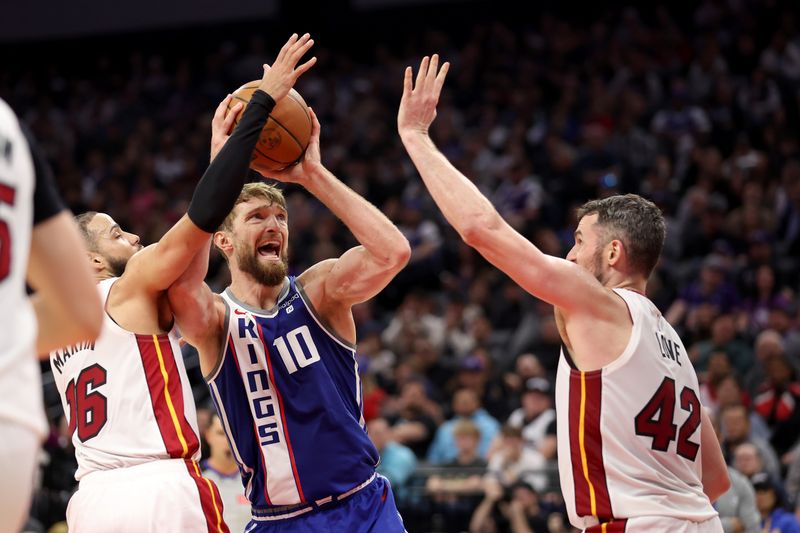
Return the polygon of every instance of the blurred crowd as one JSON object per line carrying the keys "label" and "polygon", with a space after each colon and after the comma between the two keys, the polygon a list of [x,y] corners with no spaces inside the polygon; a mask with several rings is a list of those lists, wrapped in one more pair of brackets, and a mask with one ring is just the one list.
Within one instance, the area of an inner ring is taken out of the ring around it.
{"label": "blurred crowd", "polygon": [[[570,532],[557,481],[552,379],[561,346],[551,307],[529,296],[463,244],[432,203],[395,134],[403,68],[436,51],[453,64],[431,133],[440,148],[489,198],[510,223],[545,252],[563,257],[571,246],[575,207],[590,198],[634,191],[656,202],[669,222],[664,254],[648,286],[648,294],[680,333],[700,378],[702,403],[713,415],[735,485],[717,505],[727,531],[798,531],[800,479],[800,111],[800,22],[791,5],[772,0],[704,0],[684,10],[662,1],[643,9],[615,8],[585,23],[561,14],[501,22],[479,21],[456,30],[424,31],[356,55],[318,38],[318,65],[302,78],[297,88],[321,118],[323,161],[331,171],[395,220],[413,247],[411,263],[379,297],[355,308],[366,421],[383,460],[378,469],[391,480],[409,531]],[[261,33],[197,47],[166,47],[149,51],[145,42],[105,50],[87,46],[79,62],[17,65],[0,73],[0,94],[17,109],[44,148],[72,211],[103,210],[147,243],[156,241],[184,212],[194,186],[207,165],[211,114],[225,94],[260,75],[260,66],[278,48]],[[288,186],[291,273],[298,274],[317,260],[337,256],[355,243],[349,233],[321,204],[304,191]],[[75,464],[58,398],[43,368],[52,424],[30,528],[43,531],[62,518]],[[208,396],[190,350],[186,350],[205,433],[215,431]],[[223,290],[229,278],[222,259],[214,254],[208,280],[213,289]],[[223,449],[206,467],[239,483]],[[234,483],[229,506],[247,508]],[[206,452],[226,444],[210,437]]]}

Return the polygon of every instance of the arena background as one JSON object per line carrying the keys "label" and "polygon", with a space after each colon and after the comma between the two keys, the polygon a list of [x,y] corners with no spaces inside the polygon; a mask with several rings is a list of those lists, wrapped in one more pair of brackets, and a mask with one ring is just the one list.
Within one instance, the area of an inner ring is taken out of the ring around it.
{"label": "arena background", "polygon": [[[392,480],[409,531],[526,531],[510,524],[511,513],[522,508],[531,531],[565,531],[550,424],[534,424],[547,414],[559,344],[550,307],[531,298],[463,245],[432,203],[397,138],[395,121],[404,67],[435,51],[453,63],[432,134],[440,147],[490,198],[508,220],[546,252],[563,256],[571,245],[574,207],[589,198],[633,191],[656,201],[669,221],[669,234],[662,260],[648,287],[649,295],[681,333],[701,379],[703,401],[714,413],[727,459],[760,490],[775,490],[790,521],[800,484],[800,381],[800,318],[798,311],[800,239],[800,30],[793,3],[774,0],[707,0],[700,2],[658,2],[632,7],[622,2],[556,2],[356,0],[306,3],[271,0],[137,2],[124,4],[85,0],[68,4],[42,0],[4,5],[0,25],[0,93],[33,130],[55,170],[61,191],[73,211],[104,210],[149,244],[184,212],[194,185],[207,165],[210,115],[223,95],[255,77],[292,32],[312,32],[319,62],[297,87],[321,118],[323,162],[338,176],[395,220],[413,244],[412,262],[379,298],[356,309],[366,413],[383,448],[383,470]],[[52,432],[43,449],[41,473],[28,531],[60,531],[76,465],[47,365],[42,371]],[[292,273],[352,246],[351,235],[304,191],[288,186]],[[209,412],[208,396],[191,349],[185,352],[200,412]],[[217,290],[225,287],[228,272],[215,254],[207,281]],[[729,532],[743,510],[719,504]],[[476,461],[468,457],[475,428],[484,444]],[[484,493],[484,479],[501,479],[503,494]],[[445,466],[455,458],[454,426],[463,458],[460,466]],[[762,505],[765,518],[781,513]],[[473,511],[492,508],[481,521]],[[502,429],[509,421],[523,432]]]}

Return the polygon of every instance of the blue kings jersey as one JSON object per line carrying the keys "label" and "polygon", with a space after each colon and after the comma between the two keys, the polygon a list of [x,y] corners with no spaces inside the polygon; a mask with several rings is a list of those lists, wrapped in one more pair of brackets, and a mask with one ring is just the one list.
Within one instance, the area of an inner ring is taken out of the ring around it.
{"label": "blue kings jersey", "polygon": [[241,472],[246,495],[254,507],[284,506],[309,502],[348,491],[371,477],[379,460],[379,454],[367,435],[363,418],[361,385],[353,346],[339,338],[323,326],[294,276],[286,280],[275,307],[269,310],[256,309],[240,302],[228,288],[221,295],[226,304],[227,337],[221,362],[208,381],[212,396]]}

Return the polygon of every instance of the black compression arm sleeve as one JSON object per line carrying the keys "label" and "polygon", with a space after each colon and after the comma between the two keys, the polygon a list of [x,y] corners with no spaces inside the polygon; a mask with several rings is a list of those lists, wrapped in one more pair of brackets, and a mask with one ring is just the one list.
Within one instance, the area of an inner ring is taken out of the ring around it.
{"label": "black compression arm sleeve", "polygon": [[194,224],[204,231],[211,233],[217,230],[233,207],[247,178],[251,157],[260,133],[275,105],[275,101],[266,93],[257,89],[253,95],[233,133],[212,162],[197,185],[191,202],[188,209],[188,215]]}

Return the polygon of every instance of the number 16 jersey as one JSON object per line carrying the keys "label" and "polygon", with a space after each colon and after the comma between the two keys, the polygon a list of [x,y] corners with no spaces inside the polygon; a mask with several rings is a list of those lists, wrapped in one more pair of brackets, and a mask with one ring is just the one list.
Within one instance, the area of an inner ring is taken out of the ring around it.
{"label": "number 16 jersey", "polygon": [[[160,459],[182,459],[199,460],[199,439],[195,405],[178,342],[174,333],[153,335],[131,333],[120,326],[105,312],[100,336],[92,343],[87,342],[53,351],[49,358],[54,377],[70,427],[78,465],[75,477],[79,480],[89,472],[129,467]],[[102,280],[97,286],[104,308],[110,291],[118,278]]]}
{"label": "number 16 jersey", "polygon": [[319,318],[295,277],[288,277],[274,307],[269,310],[253,308],[239,301],[229,288],[221,294],[226,306],[226,340],[220,365],[208,378],[210,391],[236,460],[239,464],[246,495],[255,509],[263,509],[312,502],[347,492],[367,480],[374,474],[380,456],[366,433],[362,409],[362,393],[354,347],[330,331]]}
{"label": "number 16 jersey", "polygon": [[558,453],[560,482],[572,525],[581,529],[604,523],[641,516],[666,516],[699,522],[714,518],[716,513],[702,489],[702,457],[700,451],[701,404],[698,399],[698,380],[681,340],[655,306],[643,295],[624,289],[613,289],[627,304],[633,324],[629,342],[622,354],[613,362],[600,370],[585,372],[578,370],[563,349],[559,360],[556,387]]}

